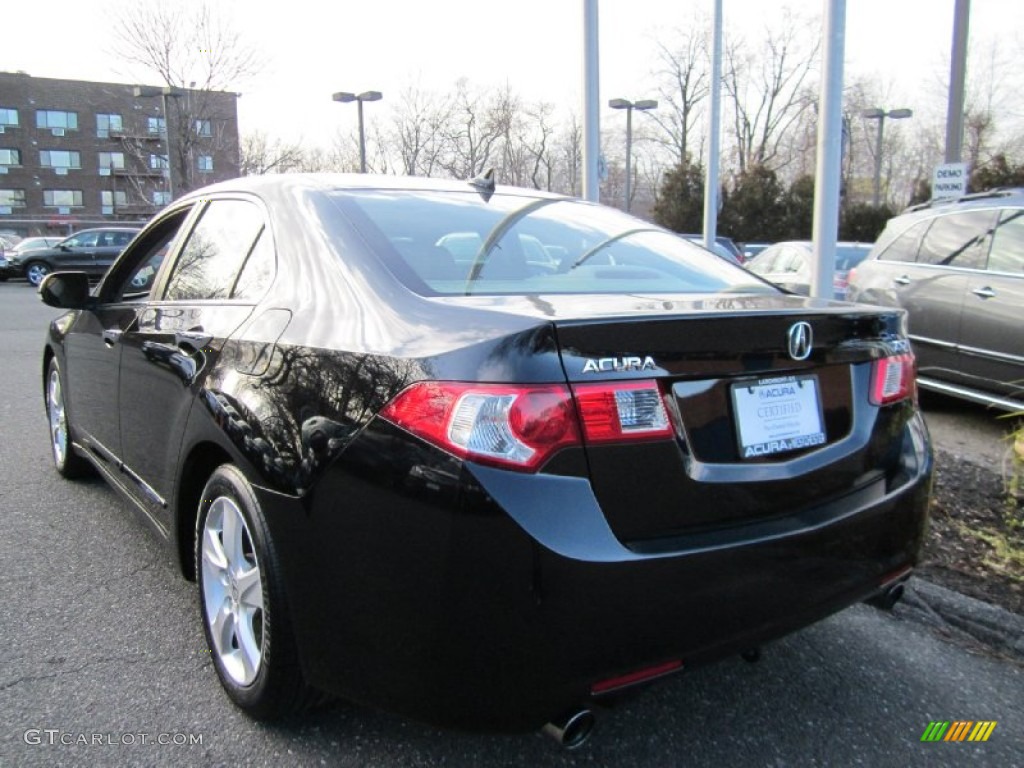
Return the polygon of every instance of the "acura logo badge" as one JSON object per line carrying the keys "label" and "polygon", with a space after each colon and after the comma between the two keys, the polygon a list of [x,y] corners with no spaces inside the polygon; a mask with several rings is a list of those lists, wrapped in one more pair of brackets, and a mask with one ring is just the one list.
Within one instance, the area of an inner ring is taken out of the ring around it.
{"label": "acura logo badge", "polygon": [[787,334],[788,342],[788,351],[791,358],[798,361],[804,360],[808,358],[812,349],[812,329],[809,323],[801,321],[791,326]]}

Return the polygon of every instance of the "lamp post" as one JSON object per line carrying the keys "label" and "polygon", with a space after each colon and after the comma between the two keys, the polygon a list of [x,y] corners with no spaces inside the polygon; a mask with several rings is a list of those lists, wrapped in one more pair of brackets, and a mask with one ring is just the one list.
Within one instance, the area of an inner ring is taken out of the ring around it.
{"label": "lamp post", "polygon": [[656,109],[659,103],[655,100],[640,100],[633,102],[626,99],[616,98],[608,102],[609,107],[616,109],[625,109],[627,114],[626,147],[625,174],[626,173],[624,211],[629,212],[631,208],[631,155],[632,133],[632,113],[634,109],[643,111]]}
{"label": "lamp post", "polygon": [[363,108],[363,102],[382,100],[382,93],[378,91],[368,91],[358,94],[348,92],[338,92],[333,94],[332,99],[335,101],[345,103],[356,101],[358,106],[358,119],[360,162],[360,173],[366,174],[366,165],[365,142]]}
{"label": "lamp post", "polygon": [[132,93],[136,97],[161,97],[162,115],[164,122],[164,129],[165,147],[167,159],[167,192],[172,201],[174,196],[172,156],[171,149],[171,136],[167,106],[167,97],[180,98],[185,94],[180,89],[168,86],[159,87],[151,86],[135,86]]}
{"label": "lamp post", "polygon": [[877,208],[880,204],[881,174],[882,160],[881,162],[884,122],[886,118],[897,119],[903,119],[912,117],[913,113],[910,109],[898,109],[887,111],[880,108],[873,108],[862,111],[861,116],[866,119],[874,119],[878,120],[876,143],[874,181],[874,200],[873,205]]}

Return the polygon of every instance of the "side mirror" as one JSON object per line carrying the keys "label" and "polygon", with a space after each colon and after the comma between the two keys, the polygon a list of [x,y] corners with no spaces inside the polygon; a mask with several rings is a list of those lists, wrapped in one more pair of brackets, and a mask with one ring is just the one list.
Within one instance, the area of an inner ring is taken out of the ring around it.
{"label": "side mirror", "polygon": [[63,244],[59,244],[58,247],[61,251],[68,252],[72,251],[72,250],[71,246]]}
{"label": "side mirror", "polygon": [[47,275],[39,286],[38,292],[43,303],[53,307],[65,309],[86,309],[93,303],[89,288],[88,275],[84,272],[58,272]]}

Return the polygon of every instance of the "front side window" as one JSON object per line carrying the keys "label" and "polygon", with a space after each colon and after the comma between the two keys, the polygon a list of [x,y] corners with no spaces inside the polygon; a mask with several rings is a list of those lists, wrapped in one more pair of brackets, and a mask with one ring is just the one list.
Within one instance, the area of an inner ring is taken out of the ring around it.
{"label": "front side window", "polygon": [[19,125],[19,117],[17,109],[4,107],[0,107],[0,126],[7,127],[15,127]]}
{"label": "front side window", "polygon": [[96,114],[96,134],[98,138],[108,138],[111,134],[123,131],[122,115],[118,114]]}
{"label": "front side window", "polygon": [[87,231],[75,235],[65,239],[61,244],[68,247],[94,247],[98,244],[99,232],[95,231]]}
{"label": "front side window", "polygon": [[48,207],[79,207],[83,205],[83,194],[81,190],[44,190],[43,194],[44,198],[44,205]]}
{"label": "front side window", "polygon": [[37,128],[47,129],[68,130],[77,130],[78,126],[78,116],[76,112],[53,110],[37,110],[36,114],[37,120]]}
{"label": "front side window", "polygon": [[21,154],[19,149],[5,149],[0,149],[0,166],[21,166]]}
{"label": "front side window", "polygon": [[24,207],[26,204],[25,191],[22,189],[0,189],[0,208],[9,208]]}
{"label": "front side window", "polygon": [[994,223],[995,215],[994,211],[965,211],[946,215],[936,218],[923,237],[918,257],[919,263],[962,268],[983,268],[985,261],[983,246]]}
{"label": "front side window", "polygon": [[56,150],[40,150],[40,165],[44,167],[70,169],[68,168],[81,169],[81,159],[79,151]]}
{"label": "front side window", "polygon": [[1024,274],[1024,209],[1007,209],[1002,212],[998,225],[994,233],[987,267],[989,271],[1005,273],[1019,276]]}
{"label": "front side window", "polygon": [[221,300],[231,298],[233,289],[243,266],[264,227],[263,212],[255,204],[240,200],[215,200],[209,204],[185,242],[169,277],[164,297],[168,300]]}
{"label": "front side window", "polygon": [[[618,294],[635,292],[686,293],[738,292],[772,293],[776,290],[751,278],[750,274],[675,234],[615,210],[564,199],[495,194],[487,202],[474,192],[416,192],[370,190],[357,193],[335,192],[332,197],[394,274],[413,290],[426,295],[574,293]],[[549,258],[542,261],[529,256],[540,248]]]}

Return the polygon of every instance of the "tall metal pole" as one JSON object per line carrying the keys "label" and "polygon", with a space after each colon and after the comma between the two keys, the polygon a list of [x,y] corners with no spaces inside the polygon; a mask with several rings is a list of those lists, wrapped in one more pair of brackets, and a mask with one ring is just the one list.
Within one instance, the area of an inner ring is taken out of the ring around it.
{"label": "tall metal pole", "polygon": [[879,207],[880,203],[882,160],[883,136],[883,128],[886,116],[884,112],[877,118],[876,147],[874,177],[874,183],[873,204],[875,208]]}
{"label": "tall metal pole", "polygon": [[171,151],[171,132],[167,104],[168,104],[166,91],[162,91],[161,96],[163,116],[165,125],[164,127],[165,135],[165,147],[167,155],[167,191],[170,199],[168,203],[174,199],[173,173],[173,165]]}
{"label": "tall metal pole", "polygon": [[948,98],[945,152],[945,163],[961,162],[964,124],[964,106],[969,17],[970,13],[970,0],[956,0],[951,58],[950,88]]}
{"label": "tall metal pole", "polygon": [[841,171],[843,62],[845,42],[845,0],[824,0],[824,45],[822,55],[823,71],[820,98],[813,226],[814,256],[811,273],[811,296],[832,298],[836,243],[838,233]]}
{"label": "tall metal pole", "polygon": [[360,173],[365,174],[366,170],[365,137],[364,130],[363,103],[363,99],[357,99],[358,115],[359,146],[360,152]]}
{"label": "tall metal pole", "polygon": [[583,112],[583,164],[582,175],[584,199],[594,202],[599,201],[599,174],[598,167],[600,151],[599,140],[599,81],[598,8],[597,0],[583,0],[584,32],[583,93],[584,97]]}
{"label": "tall metal pole", "polygon": [[630,212],[631,208],[631,155],[632,133],[632,115],[633,107],[631,106],[626,109],[627,117],[626,133],[625,186],[624,196],[625,194],[624,209],[626,213]]}
{"label": "tall metal pole", "polygon": [[703,225],[704,247],[711,251],[716,241],[717,230],[720,138],[720,92],[722,45],[722,0],[714,0],[713,40],[712,47],[709,122],[709,139],[704,198]]}

